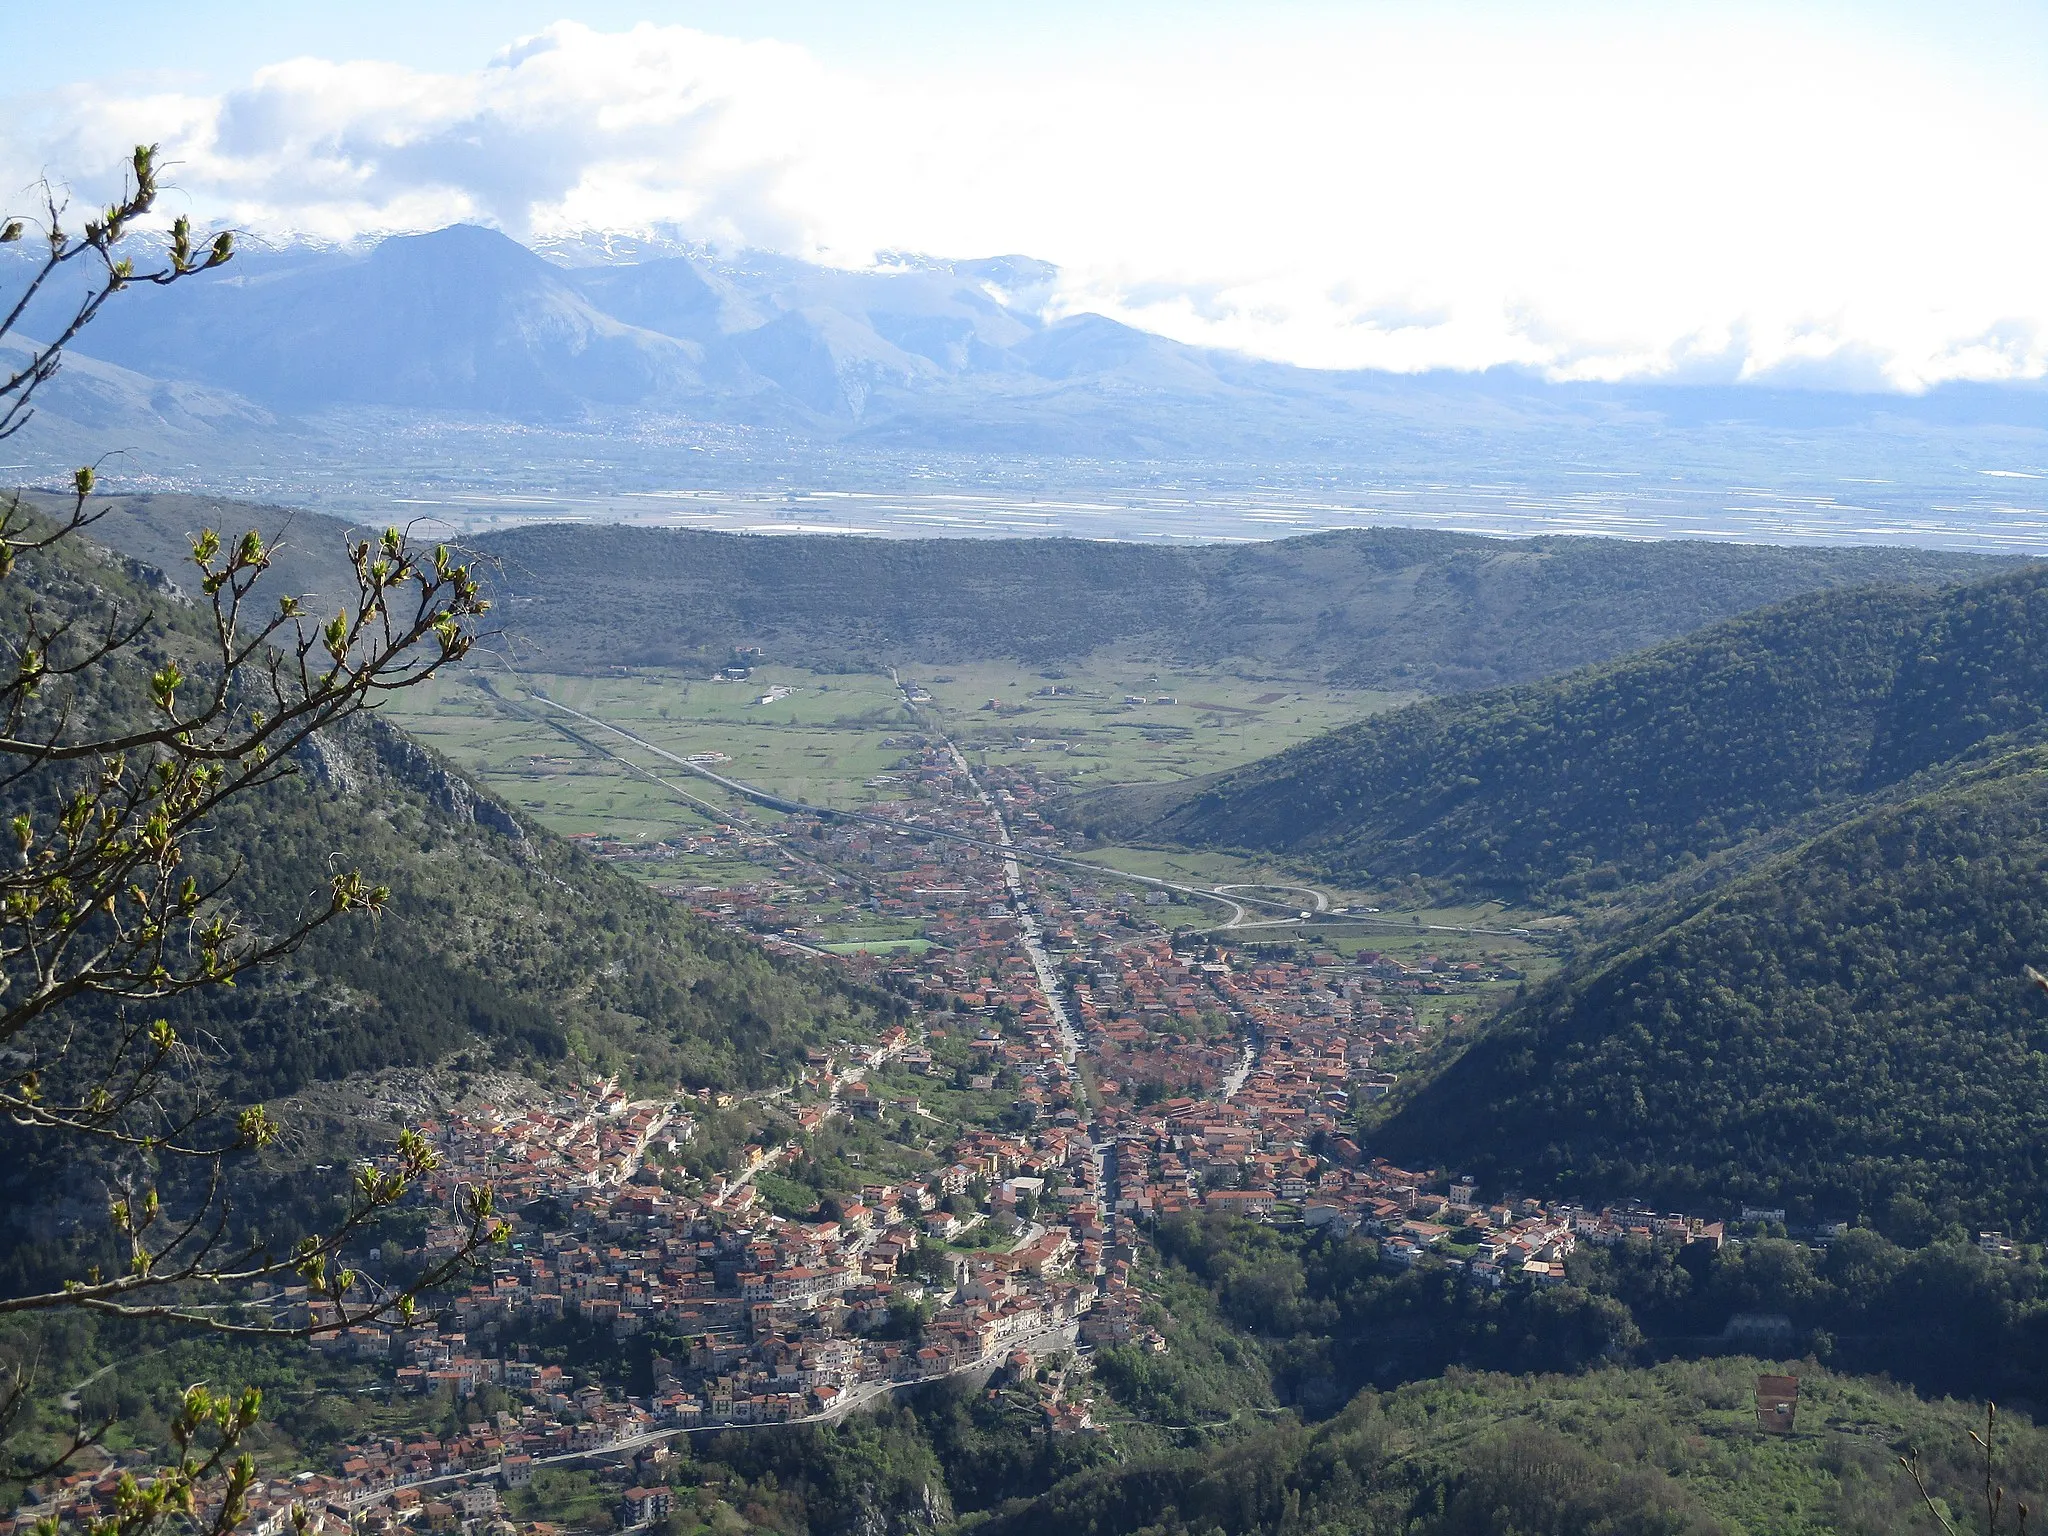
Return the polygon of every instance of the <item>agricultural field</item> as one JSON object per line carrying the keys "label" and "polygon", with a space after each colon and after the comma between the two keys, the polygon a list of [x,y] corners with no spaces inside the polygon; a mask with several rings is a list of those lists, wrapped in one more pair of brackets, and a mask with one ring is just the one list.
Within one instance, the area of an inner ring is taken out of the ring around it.
{"label": "agricultural field", "polygon": [[[1273,861],[1202,850],[1110,845],[1082,850],[1088,861],[1137,874],[1206,888],[1235,887],[1244,896],[1285,896],[1291,886],[1320,890],[1332,907],[1349,909],[1306,930],[1283,929],[1273,934],[1273,942],[1297,942],[1349,958],[1361,950],[1375,951],[1407,961],[1432,953],[1488,953],[1503,957],[1534,979],[1548,974],[1557,964],[1559,935],[1551,918],[1494,902],[1441,906],[1414,905],[1375,890],[1342,888],[1318,876],[1307,877]],[[1170,905],[1177,922],[1199,926],[1219,919],[1220,907],[1194,898],[1176,897]],[[1256,926],[1227,930],[1235,942],[1260,942]],[[1524,930],[1524,935],[1456,932],[1465,929]],[[1280,907],[1260,908],[1252,917],[1288,915]],[[1306,896],[1294,911],[1311,910]]]}
{"label": "agricultural field", "polygon": [[745,682],[718,682],[656,669],[601,677],[528,675],[473,670],[439,679],[403,698],[400,722],[504,798],[558,832],[640,841],[661,839],[716,823],[719,810],[772,821],[774,813],[751,807],[714,783],[610,733],[548,710],[530,698],[534,693],[610,723],[678,756],[699,758],[720,773],[789,797],[836,808],[856,808],[901,794],[888,775],[903,753],[896,741],[914,722],[887,676],[805,673],[783,668],[760,668]]}
{"label": "agricultural field", "polygon": [[905,735],[937,725],[984,765],[1028,769],[1076,787],[1196,776],[1231,767],[1357,718],[1406,702],[1406,696],[1218,674],[1162,671],[1148,663],[1096,663],[1074,673],[993,663],[903,673],[904,684],[927,691],[930,701],[913,714],[896,682],[882,673],[828,673],[764,664],[743,681],[714,680],[672,669],[622,669],[602,675],[518,674],[495,659],[402,694],[392,705],[397,720],[512,804],[560,833],[654,842],[715,824],[723,813],[773,820],[710,781],[618,737],[532,702],[535,694],[598,718],[680,757],[700,757],[716,772],[807,803],[850,810],[903,797],[895,775]]}

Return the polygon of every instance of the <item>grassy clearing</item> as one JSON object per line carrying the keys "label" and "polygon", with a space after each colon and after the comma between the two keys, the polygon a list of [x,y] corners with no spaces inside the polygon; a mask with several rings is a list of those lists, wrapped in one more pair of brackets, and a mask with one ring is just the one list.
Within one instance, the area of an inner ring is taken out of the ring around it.
{"label": "grassy clearing", "polygon": [[1336,889],[1325,880],[1305,881],[1300,872],[1271,860],[1226,853],[1128,845],[1106,845],[1079,850],[1076,856],[1131,873],[1204,887],[1228,884],[1253,885],[1284,885],[1313,884],[1337,904],[1373,901],[1371,893]]}
{"label": "grassy clearing", "polygon": [[[1406,959],[1428,954],[1475,954],[1482,951],[1507,957],[1535,978],[1554,968],[1556,948],[1552,936],[1537,925],[1544,916],[1493,903],[1437,907],[1398,907],[1383,893],[1333,887],[1322,877],[1267,860],[1220,853],[1129,846],[1086,848],[1083,855],[1091,861],[1136,874],[1207,888],[1222,885],[1270,888],[1243,894],[1285,897],[1284,887],[1299,886],[1323,890],[1333,906],[1366,907],[1385,905],[1383,910],[1349,922],[1334,920],[1299,926],[1254,927],[1217,933],[1218,940],[1246,943],[1294,944],[1349,956],[1365,949]],[[1219,920],[1213,905],[1174,903],[1174,920],[1203,925]],[[1470,927],[1531,929],[1528,938],[1435,931]],[[1287,916],[1286,908],[1258,909],[1260,915]],[[1306,898],[1294,911],[1311,910]]]}
{"label": "grassy clearing", "polygon": [[[1979,1496],[1967,1435],[1982,1424],[1980,1407],[1943,1400],[1931,1403],[1880,1380],[1839,1375],[1807,1362],[1732,1358],[1668,1364],[1638,1371],[1602,1370],[1575,1377],[1511,1377],[1457,1373],[1373,1399],[1398,1455],[1446,1465],[1509,1426],[1537,1426],[1629,1464],[1658,1469],[1732,1529],[1759,1532],[1931,1531],[1936,1528],[1895,1458],[1910,1445],[1929,1457],[1929,1482],[1947,1517],[1959,1518]],[[1999,1481],[2011,1488],[2011,1499],[2037,1495],[2042,1434],[2017,1413],[2003,1420]],[[1798,1428],[1791,1435],[1765,1434],[1757,1426],[1753,1384],[1761,1373],[1799,1376]]]}

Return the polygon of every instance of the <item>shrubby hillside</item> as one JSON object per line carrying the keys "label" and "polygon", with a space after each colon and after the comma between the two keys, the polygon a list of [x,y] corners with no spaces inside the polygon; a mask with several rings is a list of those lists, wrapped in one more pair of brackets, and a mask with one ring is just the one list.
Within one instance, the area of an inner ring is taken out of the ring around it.
{"label": "shrubby hillside", "polygon": [[[1905,1250],[1874,1231],[1853,1230],[1824,1249],[1769,1238],[1724,1248],[1638,1241],[1574,1252],[1565,1285],[1479,1287],[1437,1262],[1393,1271],[1370,1240],[1186,1214],[1159,1224],[1158,1264],[1145,1272],[1150,1321],[1173,1341],[1163,1356],[1133,1345],[1098,1348],[1094,1374],[1128,1433],[1174,1426],[1175,1440],[1135,1440],[1119,1460],[1078,1471],[1040,1496],[1002,1506],[989,1523],[1007,1536],[1057,1526],[1096,1532],[1573,1532],[1799,1530],[1882,1533],[1939,1529],[1894,1457],[1918,1450],[1929,1488],[1953,1512],[1981,1482],[1982,1462],[1967,1433],[1983,1412],[1907,1392],[2023,1395],[2042,1369],[2040,1264],[1991,1258],[1959,1239]],[[1777,1364],[1730,1355],[1719,1336],[1731,1314],[1782,1313],[1803,1361]],[[2013,1498],[2036,1503],[2041,1435],[2022,1419],[2000,1419],[1998,1477]],[[1800,1376],[1799,1435],[1781,1438],[1757,1432],[1752,1395],[1757,1371],[1788,1369]],[[1234,1371],[1223,1374],[1206,1342],[1218,1334],[1234,1342]]]}
{"label": "shrubby hillside", "polygon": [[[1867,1536],[1940,1531],[1887,1449],[1908,1440],[1926,1449],[1928,1474],[1951,1510],[1968,1506],[1974,1471],[1965,1415],[1954,1404],[1923,1405],[1893,1388],[1801,1366],[1801,1415],[1831,1431],[1778,1440],[1756,1433],[1750,1396],[1761,1361],[1729,1360],[1573,1375],[1508,1377],[1460,1372],[1384,1394],[1367,1391],[1320,1427],[1266,1427],[1219,1446],[1133,1457],[1073,1476],[1036,1498],[1012,1504],[975,1529],[1002,1536],[1062,1530],[1117,1536],[1186,1531],[1242,1536],[1324,1533],[1337,1536],[1492,1536],[1505,1532],[1543,1532],[1555,1536],[1682,1536],[1729,1531],[1832,1531]],[[2025,1426],[2007,1438],[2012,1461],[2038,1452],[2041,1435]]]}

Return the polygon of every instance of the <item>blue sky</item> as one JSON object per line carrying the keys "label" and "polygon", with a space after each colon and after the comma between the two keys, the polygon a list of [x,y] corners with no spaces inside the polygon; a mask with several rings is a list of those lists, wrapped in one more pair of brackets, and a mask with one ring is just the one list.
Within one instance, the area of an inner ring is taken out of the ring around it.
{"label": "blue sky", "polygon": [[1265,31],[1363,7],[1276,0],[1255,7],[1196,0],[1154,4],[1077,3],[1073,0],[980,4],[926,0],[754,0],[610,0],[600,4],[513,0],[355,0],[347,4],[197,0],[172,12],[90,0],[69,0],[62,6],[0,10],[0,51],[19,64],[15,76],[48,84],[99,79],[124,71],[163,71],[196,84],[226,87],[264,64],[299,53],[341,58],[387,58],[433,72],[473,69],[507,41],[568,18],[602,30],[621,30],[643,21],[684,26],[730,36],[796,42],[829,61],[883,71],[941,63],[965,49],[1050,60],[1075,51],[1194,29]]}
{"label": "blue sky", "polygon": [[522,236],[644,226],[857,266],[892,248],[965,256],[1020,250],[1063,266],[1055,307],[1099,310],[1186,338],[1316,365],[1410,368],[1521,363],[1561,377],[1741,378],[1914,390],[1950,378],[2040,377],[2048,368],[2048,198],[2048,5],[1769,5],[1182,3],[886,4],[361,0],[344,6],[199,0],[170,13],[75,0],[59,7],[0,9],[0,52],[15,83],[0,119],[0,198],[49,173],[90,195],[136,137],[160,138],[177,162],[183,208],[254,231],[342,237],[474,218]]}
{"label": "blue sky", "polygon": [[17,82],[62,84],[158,71],[217,89],[294,53],[391,59],[425,70],[468,70],[511,39],[569,19],[611,32],[648,20],[724,35],[797,42],[828,60],[883,71],[996,49],[1037,62],[1097,47],[1164,41],[1184,32],[1249,37],[1313,32],[1350,18],[1436,12],[1491,26],[1514,14],[1641,14],[1650,10],[1711,26],[1746,16],[1804,16],[1846,37],[1889,34],[1916,49],[1947,54],[2007,80],[2039,85],[2048,55],[2048,7],[2017,0],[1955,0],[1938,5],[1867,0],[1861,4],[1560,4],[1523,0],[1512,4],[1368,4],[1354,0],[1005,0],[749,0],[583,0],[351,0],[346,4],[303,4],[303,0],[194,0],[175,8],[150,8],[108,0],[66,0],[66,5],[0,7],[0,50]]}
{"label": "blue sky", "polygon": [[1949,3],[1776,4],[1644,5],[1517,3],[1379,4],[1340,0],[1009,0],[997,4],[964,0],[583,0],[361,0],[308,4],[301,0],[195,0],[176,8],[139,7],[110,0],[68,0],[60,6],[0,6],[0,52],[16,81],[50,85],[164,71],[191,83],[224,88],[264,64],[297,54],[390,59],[433,72],[474,68],[508,40],[566,19],[613,31],[647,20],[745,38],[772,38],[801,44],[829,61],[887,71],[995,49],[1033,63],[1095,48],[1140,47],[1194,31],[1234,37],[1305,35],[1352,18],[1427,13],[1469,18],[1482,27],[1519,14],[1618,16],[1652,10],[1707,26],[1749,15],[1802,15],[1846,37],[1887,33],[1914,48],[1946,55],[2023,86],[2040,86],[2048,56],[2048,7],[2016,0],[1953,0]]}

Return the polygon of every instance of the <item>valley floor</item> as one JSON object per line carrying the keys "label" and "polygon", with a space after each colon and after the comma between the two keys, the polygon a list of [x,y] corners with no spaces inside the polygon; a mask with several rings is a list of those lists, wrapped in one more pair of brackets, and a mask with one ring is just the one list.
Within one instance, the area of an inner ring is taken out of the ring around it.
{"label": "valley floor", "polygon": [[[669,676],[531,680],[503,671],[443,687],[405,722],[515,804],[750,942],[825,961],[894,1001],[898,1024],[816,1050],[797,1085],[740,1096],[615,1083],[462,1101],[427,1127],[447,1158],[435,1194],[489,1180],[519,1221],[512,1244],[434,1324],[350,1331],[324,1342],[311,1368],[348,1381],[359,1404],[301,1440],[307,1463],[260,1492],[266,1532],[309,1503],[353,1529],[486,1524],[500,1518],[712,1532],[825,1530],[831,1518],[774,1449],[801,1429],[824,1458],[899,1428],[960,1492],[935,1523],[1005,1516],[1006,1500],[1047,1494],[1083,1509],[1117,1460],[1242,1441],[1295,1481],[1292,1504],[1361,1531],[1436,1497],[1439,1513],[1508,1434],[1563,1437],[1599,1482],[1638,1460],[1678,1529],[1907,1530],[1924,1515],[1892,1465],[1903,1442],[1960,1445],[1965,1413],[1804,1365],[1796,1434],[1766,1434],[1754,1393],[1765,1363],[1746,1359],[1559,1377],[1451,1375],[1359,1398],[1314,1436],[1340,1451],[1369,1419],[1375,1493],[1332,1492],[1295,1419],[1329,1414],[1372,1372],[1342,1355],[1350,1326],[1400,1339],[1450,1317],[1506,1360],[1521,1329],[1533,1369],[1567,1333],[1582,1364],[1627,1333],[1610,1315],[1579,1317],[1575,1266],[1612,1250],[1711,1257],[1731,1238],[1722,1215],[1483,1197],[1470,1181],[1374,1159],[1369,1136],[1378,1107],[1454,1039],[1559,963],[1562,930],[1534,912],[1414,909],[1249,860],[1149,848],[1071,848],[1044,814],[1049,798],[1094,775],[1207,772],[1386,701],[1210,678],[1086,696],[1016,679],[767,673],[684,686]],[[433,1220],[355,1261],[389,1281],[430,1260],[448,1235]],[[32,1513],[89,1514],[116,1474],[114,1464],[38,1494]],[[1794,1344],[1790,1321],[1762,1311],[1728,1346]],[[1103,1534],[1159,1523],[1105,1483]],[[946,1437],[971,1419],[979,1455],[1027,1458],[1003,1480]],[[1370,1235],[1374,1279],[1341,1280],[1355,1233]],[[1216,1523],[1229,1532],[1292,1528],[1283,1514]],[[1280,1246],[1229,1249],[1247,1223]],[[267,1303],[297,1317],[305,1300],[280,1292]]]}

